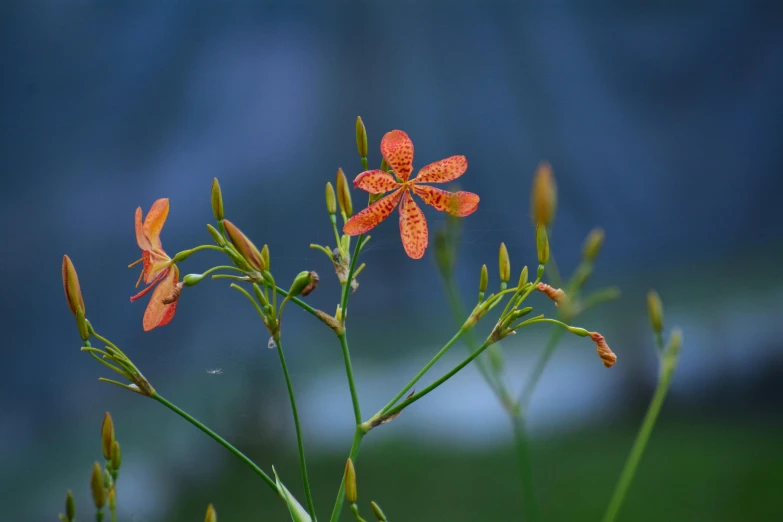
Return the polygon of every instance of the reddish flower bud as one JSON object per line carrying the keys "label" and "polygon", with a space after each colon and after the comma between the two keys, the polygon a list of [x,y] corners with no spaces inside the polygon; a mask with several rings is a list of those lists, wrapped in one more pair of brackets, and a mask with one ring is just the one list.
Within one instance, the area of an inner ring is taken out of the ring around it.
{"label": "reddish flower bud", "polygon": [[260,271],[265,270],[266,266],[261,253],[248,237],[243,234],[241,230],[228,220],[223,220],[226,232],[232,244],[248,263],[253,268]]}
{"label": "reddish flower bud", "polygon": [[77,274],[70,257],[64,254],[62,266],[62,276],[65,294],[68,306],[72,313],[77,316],[79,311],[85,313],[85,307]]}
{"label": "reddish flower bud", "polygon": [[532,216],[535,223],[551,224],[555,216],[557,204],[557,190],[551,166],[546,162],[541,162],[538,166],[534,179],[531,195],[531,204]]}
{"label": "reddish flower bud", "polygon": [[214,178],[213,181],[211,193],[211,203],[214,216],[219,221],[224,219],[224,208],[223,203],[222,192],[217,178]]}

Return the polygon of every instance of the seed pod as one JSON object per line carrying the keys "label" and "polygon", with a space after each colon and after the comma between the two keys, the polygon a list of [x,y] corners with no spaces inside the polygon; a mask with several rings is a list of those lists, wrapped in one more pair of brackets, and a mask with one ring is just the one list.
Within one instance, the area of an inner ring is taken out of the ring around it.
{"label": "seed pod", "polygon": [[301,271],[295,278],[290,288],[288,293],[290,297],[295,297],[299,295],[308,295],[316,287],[319,280],[317,273],[310,271]]}
{"label": "seed pod", "polygon": [[654,290],[650,290],[647,295],[648,313],[653,330],[658,334],[662,333],[663,329],[663,312],[662,303],[658,295]]}
{"label": "seed pod", "polygon": [[501,242],[499,250],[499,274],[501,282],[505,283],[509,280],[510,276],[510,261],[507,249],[505,243]]}
{"label": "seed pod", "polygon": [[338,203],[341,211],[347,217],[351,217],[353,213],[351,194],[349,184],[343,171],[340,167],[337,172],[336,186]]}
{"label": "seed pod", "polygon": [[536,240],[538,260],[540,265],[544,265],[548,262],[550,254],[548,238],[546,228],[542,223],[538,223],[536,227]]}
{"label": "seed pod", "polygon": [[326,187],[325,194],[327,210],[330,215],[336,215],[336,202],[334,189],[331,182],[327,182]]}
{"label": "seed pod", "polygon": [[217,178],[213,179],[211,194],[211,203],[214,217],[219,221],[224,219],[224,208],[223,203],[222,192]]}
{"label": "seed pod", "polygon": [[259,271],[263,271],[266,267],[261,253],[248,237],[243,234],[241,230],[228,220],[223,220],[226,232],[232,244],[252,268]]}
{"label": "seed pod", "polygon": [[111,460],[111,455],[112,445],[115,439],[114,428],[112,418],[109,412],[106,412],[102,421],[101,434],[101,439],[103,456],[107,460]]}
{"label": "seed pod", "polygon": [[204,274],[188,274],[183,277],[182,282],[186,287],[190,287],[195,285],[201,282],[205,278]]}
{"label": "seed pod", "polygon": [[365,126],[360,116],[358,116],[356,122],[356,134],[357,150],[360,157],[367,157],[368,153],[368,140]]}
{"label": "seed pod", "polygon": [[542,223],[547,226],[552,223],[555,217],[557,202],[557,190],[551,166],[546,162],[541,162],[538,166],[534,177],[533,186],[531,194],[531,204],[532,216],[535,223]]}
{"label": "seed pod", "polygon": [[605,234],[602,228],[593,228],[586,238],[583,247],[583,258],[587,261],[594,261],[601,249],[604,241]]}
{"label": "seed pod", "polygon": [[347,458],[344,476],[345,492],[346,501],[350,504],[357,502],[357,489],[355,469],[352,460]]}
{"label": "seed pod", "polygon": [[90,480],[90,485],[92,497],[96,508],[100,510],[104,507],[106,500],[103,480],[101,468],[98,462],[95,462],[93,468]]}

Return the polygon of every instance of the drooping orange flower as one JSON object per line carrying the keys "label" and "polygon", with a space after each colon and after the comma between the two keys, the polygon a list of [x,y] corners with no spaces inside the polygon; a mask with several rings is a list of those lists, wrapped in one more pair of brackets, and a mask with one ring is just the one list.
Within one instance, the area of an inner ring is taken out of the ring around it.
{"label": "drooping orange flower", "polygon": [[142,208],[137,208],[135,216],[135,230],[137,243],[142,252],[142,258],[131,264],[130,268],[142,261],[143,268],[136,286],[137,288],[143,279],[148,286],[129,300],[134,301],[145,295],[154,288],[152,296],[143,317],[143,327],[145,332],[167,324],[172,320],[175,313],[181,285],[178,281],[180,271],[163,249],[160,239],[160,233],[166,220],[169,210],[169,200],[165,197],[154,202],[142,223]]}
{"label": "drooping orange flower", "polygon": [[421,183],[445,183],[459,178],[467,169],[467,159],[463,156],[453,156],[423,167],[414,179],[408,179],[413,170],[413,143],[404,131],[394,130],[384,136],[381,143],[381,153],[397,178],[381,170],[371,170],[360,173],[354,180],[354,186],[373,194],[389,193],[349,219],[344,226],[344,233],[353,236],[369,231],[390,215],[399,203],[400,215],[400,232],[405,251],[412,259],[420,259],[424,255],[428,242],[428,229],[424,214],[412,197],[412,193],[417,194],[426,203],[440,211],[444,211],[456,216],[464,217],[474,212],[478,208],[479,196],[469,192],[449,192]]}

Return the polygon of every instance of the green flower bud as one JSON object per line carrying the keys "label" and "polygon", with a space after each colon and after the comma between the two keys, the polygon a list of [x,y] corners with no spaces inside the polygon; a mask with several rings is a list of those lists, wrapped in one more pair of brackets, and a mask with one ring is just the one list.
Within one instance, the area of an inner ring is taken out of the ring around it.
{"label": "green flower bud", "polygon": [[107,502],[109,510],[113,512],[114,511],[116,510],[116,493],[114,488],[112,488],[108,490],[107,498]]}
{"label": "green flower bud", "polygon": [[218,521],[216,511],[213,505],[209,504],[207,509],[205,518],[205,522],[216,522]]}
{"label": "green flower bud", "polygon": [[95,462],[92,471],[90,481],[91,494],[96,508],[100,510],[104,507],[106,500],[101,467],[98,462]]}
{"label": "green flower bud", "polygon": [[587,261],[594,261],[601,249],[603,244],[605,235],[603,229],[599,228],[594,228],[587,236],[583,245],[583,258]]}
{"label": "green flower bud", "polygon": [[225,245],[225,241],[224,239],[218,230],[214,228],[211,224],[207,224],[208,231],[215,242],[219,246]]}
{"label": "green flower bud", "polygon": [[337,172],[336,186],[338,203],[341,211],[347,217],[351,217],[353,213],[351,194],[349,184],[343,171],[340,167]]}
{"label": "green flower bud", "polygon": [[266,270],[270,270],[271,264],[269,247],[266,243],[262,248],[261,252],[261,256],[264,262],[265,268]]}
{"label": "green flower bud", "polygon": [[326,201],[327,210],[330,215],[336,215],[336,202],[334,189],[331,182],[327,182],[325,195]]}
{"label": "green flower bud", "polygon": [[188,274],[183,277],[182,281],[185,287],[189,287],[193,286],[201,282],[205,278],[204,274]]}
{"label": "green flower bud", "polygon": [[662,303],[658,295],[654,290],[650,290],[647,295],[647,299],[648,313],[653,330],[658,334],[662,333],[663,329],[663,310]]}
{"label": "green flower bud", "polygon": [[568,326],[568,330],[572,333],[581,337],[586,337],[591,334],[589,332],[583,328],[578,327]]}
{"label": "green flower bud", "polygon": [[109,412],[106,412],[102,421],[101,434],[101,440],[103,456],[107,460],[111,460],[111,451],[112,445],[115,439],[114,428],[112,418]]}
{"label": "green flower bud", "polygon": [[356,137],[357,147],[358,153],[360,157],[366,157],[368,154],[368,140],[365,126],[360,116],[358,116],[356,122]]}
{"label": "green flower bud", "polygon": [[528,281],[528,267],[524,266],[521,272],[519,279],[518,287],[516,288],[522,288]]}
{"label": "green flower bud", "polygon": [[80,310],[84,315],[86,312],[77,274],[69,256],[63,255],[62,276],[64,289],[67,303],[72,313],[76,316]]}
{"label": "green flower bud", "polygon": [[548,162],[541,162],[538,167],[534,177],[533,186],[531,194],[531,203],[532,215],[534,222],[548,225],[552,223],[555,216],[557,204],[557,190],[551,167]]}
{"label": "green flower bud", "polygon": [[111,464],[112,470],[117,471],[120,469],[122,461],[121,454],[121,449],[119,443],[115,440],[112,445],[111,450]]}
{"label": "green flower bud", "polygon": [[347,458],[344,476],[345,494],[346,501],[350,504],[356,503],[358,494],[357,489],[355,469],[352,460]]}
{"label": "green flower bud", "polygon": [[88,341],[90,336],[88,325],[83,310],[78,310],[76,317],[77,326],[80,336],[83,341]]}
{"label": "green flower bud", "polygon": [[219,221],[224,219],[224,208],[223,203],[222,192],[217,178],[213,179],[211,194],[211,202],[213,213],[215,218]]}
{"label": "green flower bud", "polygon": [[486,264],[484,264],[481,269],[480,276],[479,290],[482,294],[486,291],[488,284],[488,270]]}
{"label": "green flower bud", "polygon": [[261,271],[266,269],[261,253],[248,237],[243,234],[241,230],[228,220],[223,219],[223,222],[228,236],[232,244],[249,265],[256,270]]}
{"label": "green flower bud", "polygon": [[509,280],[510,276],[510,261],[507,249],[505,243],[501,243],[499,250],[499,274],[501,282],[505,283]]}
{"label": "green flower bud", "polygon": [[74,498],[72,493],[69,489],[66,494],[65,513],[65,517],[68,522],[73,522],[75,515],[75,503]]}
{"label": "green flower bud", "polygon": [[674,328],[670,335],[668,344],[666,348],[666,354],[673,356],[679,355],[682,343],[682,331],[678,328]]}
{"label": "green flower bud", "polygon": [[546,226],[539,222],[536,227],[536,240],[538,260],[540,265],[544,265],[548,262],[550,255],[549,245]]}
{"label": "green flower bud", "polygon": [[382,511],[381,509],[375,501],[372,501],[370,504],[372,510],[375,516],[379,522],[387,522],[387,519],[385,515]]}
{"label": "green flower bud", "polygon": [[382,158],[381,164],[380,166],[380,170],[387,172],[389,171],[389,166],[385,158]]}

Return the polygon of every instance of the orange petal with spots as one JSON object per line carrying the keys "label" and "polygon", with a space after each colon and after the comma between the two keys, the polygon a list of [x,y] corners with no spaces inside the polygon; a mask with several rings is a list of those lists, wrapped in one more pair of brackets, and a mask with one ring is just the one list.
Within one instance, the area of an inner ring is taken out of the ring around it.
{"label": "orange petal with spots", "polygon": [[394,130],[385,134],[381,143],[381,152],[386,161],[393,170],[397,177],[403,181],[407,181],[413,169],[414,145],[406,133],[400,130]]}
{"label": "orange petal with spots", "polygon": [[407,191],[400,205],[400,231],[403,245],[406,252],[411,258],[416,259],[422,258],[426,250],[428,242],[428,228],[424,214],[418,206],[410,194]]}
{"label": "orange petal with spots", "polygon": [[475,193],[461,191],[457,192],[450,192],[433,187],[424,185],[418,185],[414,184],[412,188],[415,193],[421,197],[424,202],[440,211],[449,213],[456,216],[463,217],[471,214],[477,210],[480,198]]}
{"label": "orange petal with spots", "polygon": [[458,178],[464,174],[468,166],[467,160],[465,156],[454,156],[435,162],[426,166],[421,169],[414,180],[419,183],[444,183]]}
{"label": "orange petal with spots", "polygon": [[389,216],[397,205],[403,193],[402,189],[394,192],[385,196],[355,215],[346,222],[343,231],[346,235],[353,236],[362,234],[372,229]]}
{"label": "orange petal with spots", "polygon": [[178,268],[174,264],[165,276],[155,288],[153,292],[143,317],[143,327],[144,331],[149,331],[159,326],[162,326],[170,322],[174,315],[178,300],[167,305],[162,302],[173,294],[178,279],[179,273]]}
{"label": "orange petal with spots", "polygon": [[160,238],[160,233],[165,223],[169,210],[169,200],[166,198],[161,198],[154,202],[144,221],[143,228],[143,232],[153,249],[162,249]]}
{"label": "orange petal with spots", "polygon": [[400,184],[396,181],[392,175],[381,170],[371,170],[360,173],[355,179],[353,183],[355,188],[361,189],[373,194],[381,194],[400,187]]}

